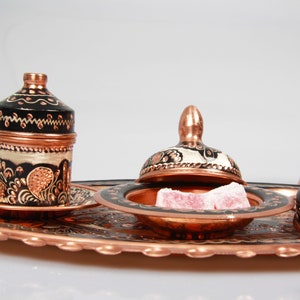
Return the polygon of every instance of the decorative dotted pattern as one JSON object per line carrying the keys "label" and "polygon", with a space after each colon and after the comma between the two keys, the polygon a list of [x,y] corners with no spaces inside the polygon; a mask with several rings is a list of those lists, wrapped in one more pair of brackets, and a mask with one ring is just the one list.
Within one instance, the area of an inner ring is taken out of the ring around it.
{"label": "decorative dotted pattern", "polygon": [[5,143],[0,143],[0,149],[2,150],[6,150],[16,152],[22,152],[45,153],[58,153],[72,151],[74,145],[65,147],[66,146],[56,146],[50,147],[42,146],[44,147],[32,146],[18,146],[12,145]]}

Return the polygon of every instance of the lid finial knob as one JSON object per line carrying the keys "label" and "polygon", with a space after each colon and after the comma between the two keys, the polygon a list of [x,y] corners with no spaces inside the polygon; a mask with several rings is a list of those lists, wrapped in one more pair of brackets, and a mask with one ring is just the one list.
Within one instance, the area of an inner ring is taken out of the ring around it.
{"label": "lid finial knob", "polygon": [[46,87],[47,79],[47,75],[39,73],[24,73],[23,78],[24,83],[24,87],[33,87],[44,88]]}
{"label": "lid finial knob", "polygon": [[180,142],[181,144],[194,145],[201,143],[203,131],[203,120],[202,116],[200,112],[197,108],[196,106],[190,105],[190,106],[186,107],[182,113],[179,123],[179,132]]}

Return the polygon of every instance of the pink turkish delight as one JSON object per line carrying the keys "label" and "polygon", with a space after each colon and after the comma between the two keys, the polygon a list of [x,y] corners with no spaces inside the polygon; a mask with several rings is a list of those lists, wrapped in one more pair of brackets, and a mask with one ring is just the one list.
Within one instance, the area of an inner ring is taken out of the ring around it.
{"label": "pink turkish delight", "polygon": [[232,183],[213,189],[210,191],[202,194],[189,192],[182,192],[178,190],[173,190],[169,188],[164,188],[159,190],[157,194],[156,201],[156,206],[175,209],[184,209],[203,210],[226,209],[233,209],[246,208],[250,206],[244,186],[233,181]]}

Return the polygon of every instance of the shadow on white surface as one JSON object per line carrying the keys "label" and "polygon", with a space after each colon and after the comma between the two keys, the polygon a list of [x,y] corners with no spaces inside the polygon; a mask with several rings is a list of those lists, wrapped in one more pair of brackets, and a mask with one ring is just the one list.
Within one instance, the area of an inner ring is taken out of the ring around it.
{"label": "shadow on white surface", "polygon": [[259,256],[248,259],[243,259],[231,256],[218,256],[202,259],[192,259],[184,256],[174,255],[163,258],[150,258],[141,254],[125,253],[114,256],[102,255],[92,251],[68,252],[49,246],[38,248],[31,247],[19,242],[10,240],[0,243],[1,270],[0,295],[4,296],[11,295],[7,299],[16,299],[22,295],[22,299],[53,299],[79,299],[83,298],[88,299],[139,299],[184,299],[188,300],[221,299],[236,299],[240,300],[265,299],[298,299],[299,287],[298,282],[300,267],[300,257],[288,258],[280,258],[273,256]]}

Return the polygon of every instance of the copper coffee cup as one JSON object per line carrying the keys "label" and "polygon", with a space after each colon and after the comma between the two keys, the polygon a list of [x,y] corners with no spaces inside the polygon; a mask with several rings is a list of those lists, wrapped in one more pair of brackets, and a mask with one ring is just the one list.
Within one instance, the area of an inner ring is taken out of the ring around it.
{"label": "copper coffee cup", "polygon": [[0,203],[10,205],[35,206],[48,206],[69,205],[70,192],[72,153],[76,137],[74,130],[74,111],[57,98],[46,88],[47,78],[46,74],[25,73],[23,88],[7,98],[0,102]]}

